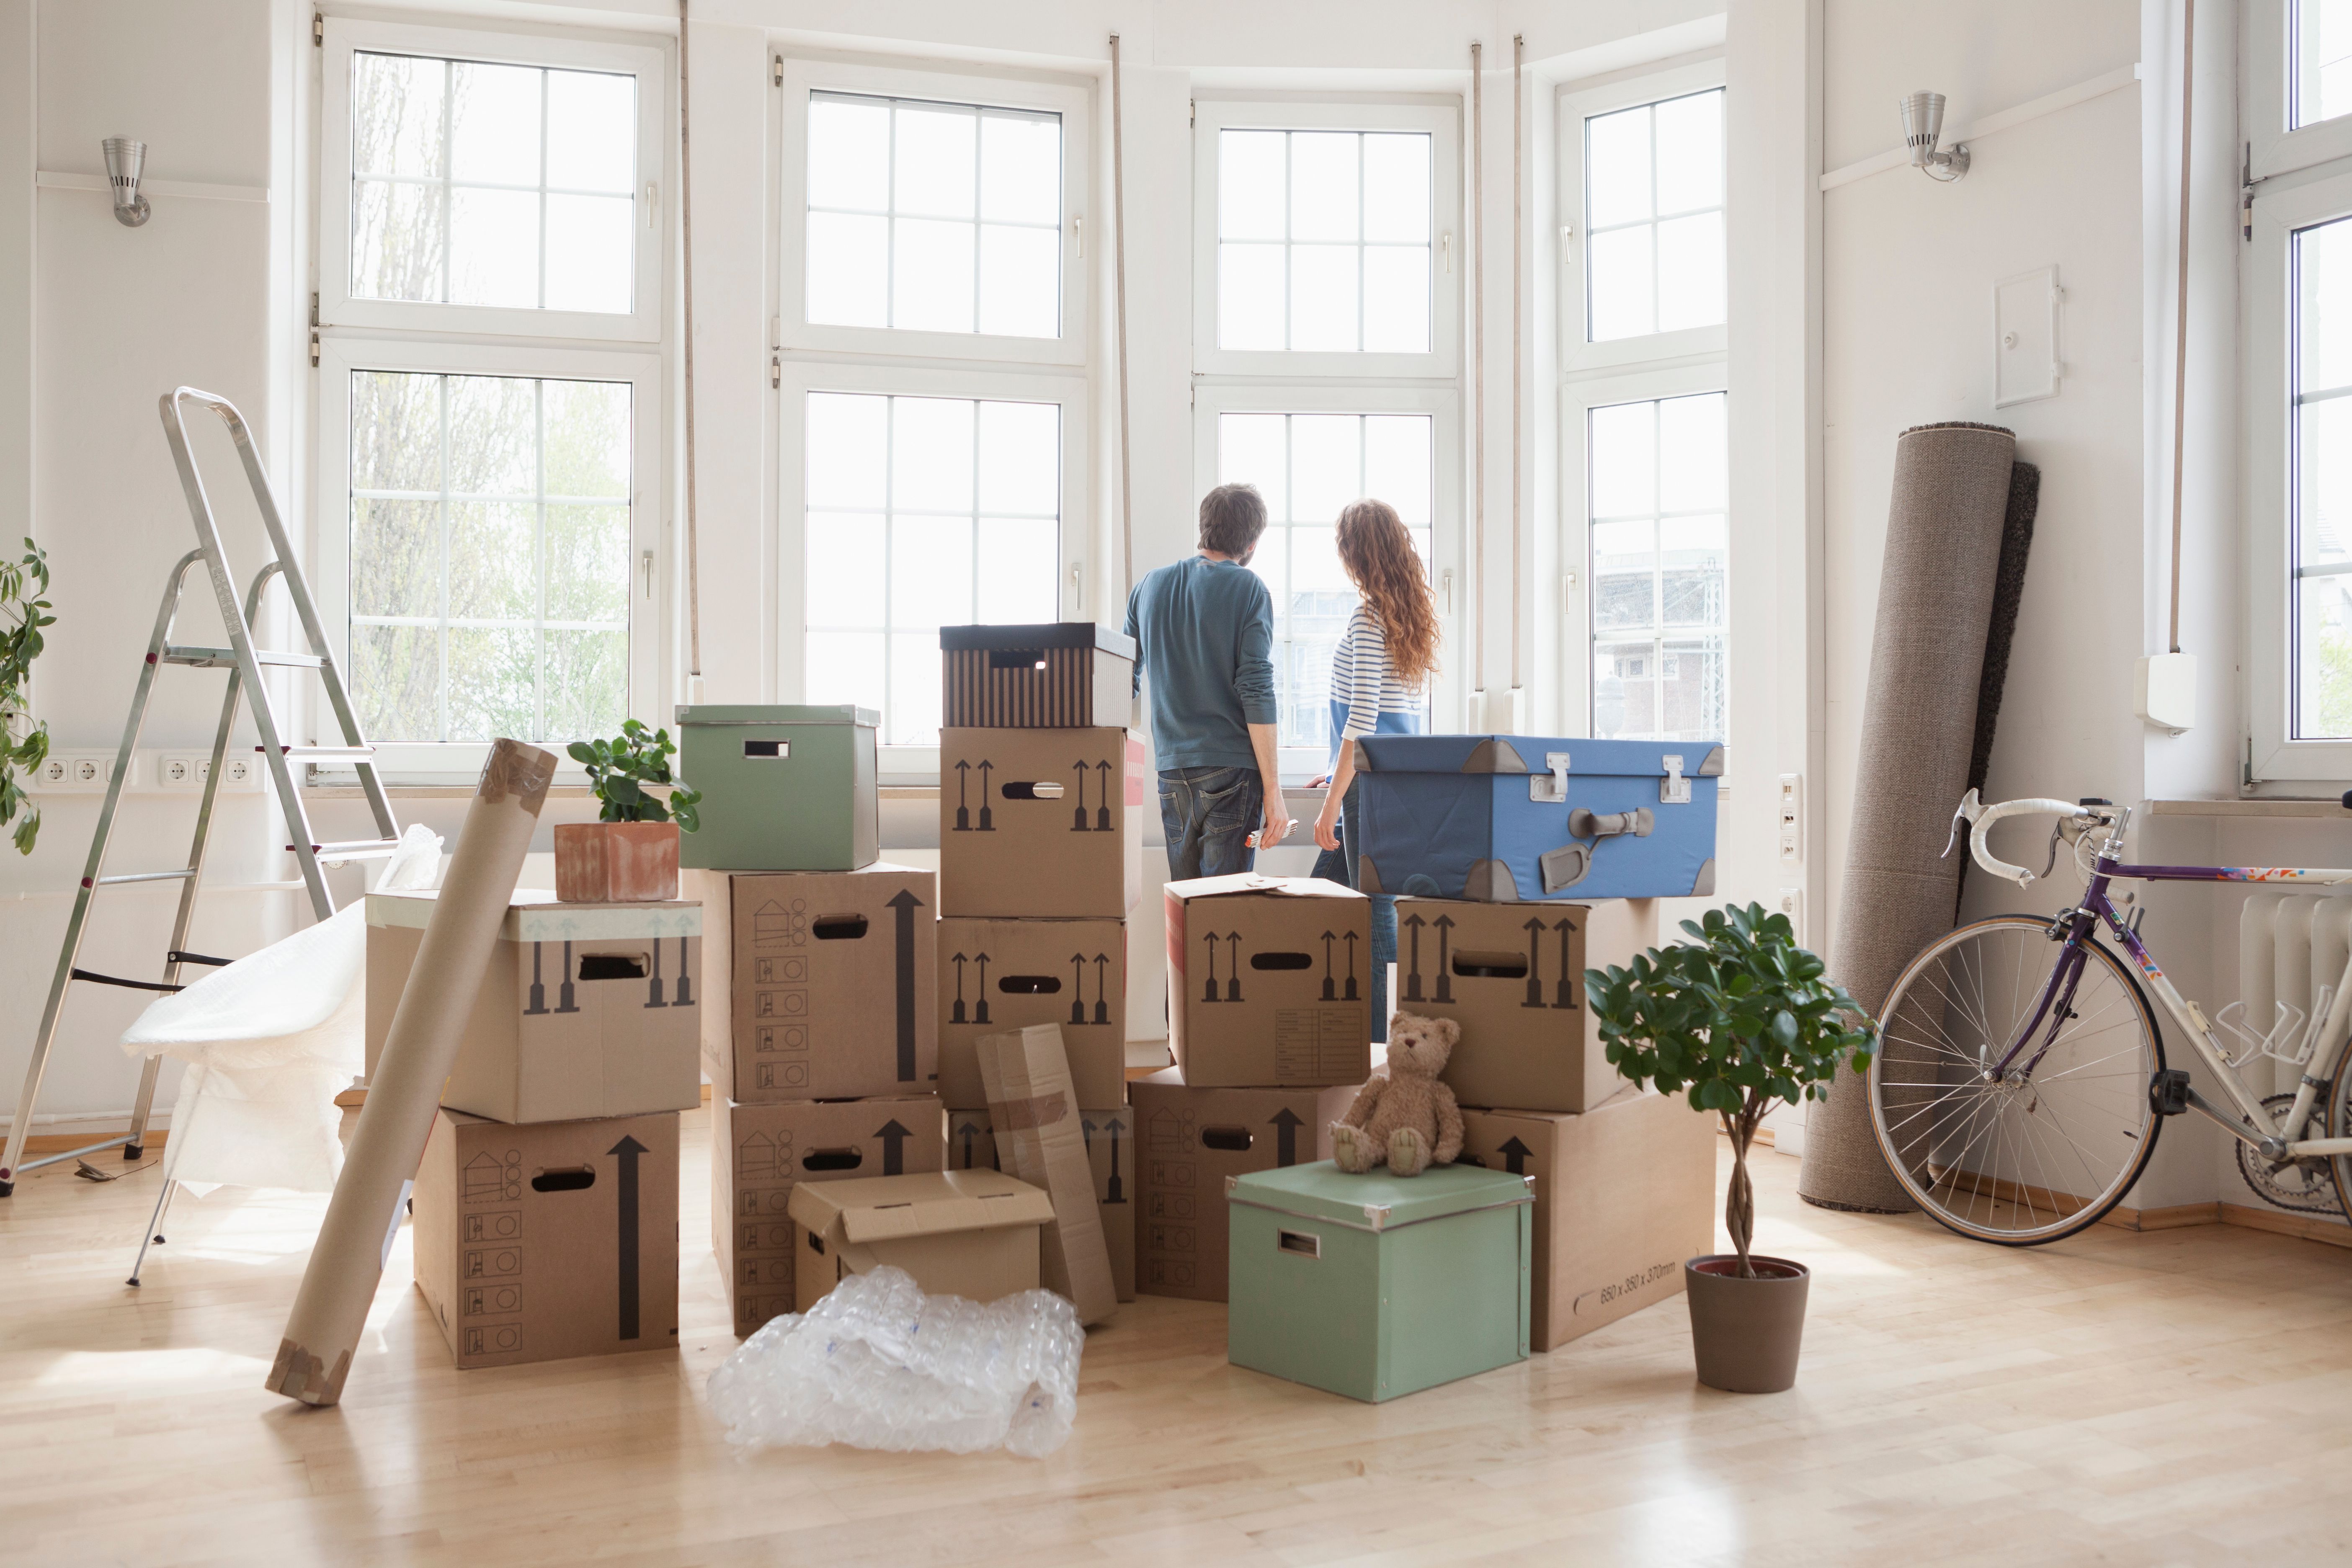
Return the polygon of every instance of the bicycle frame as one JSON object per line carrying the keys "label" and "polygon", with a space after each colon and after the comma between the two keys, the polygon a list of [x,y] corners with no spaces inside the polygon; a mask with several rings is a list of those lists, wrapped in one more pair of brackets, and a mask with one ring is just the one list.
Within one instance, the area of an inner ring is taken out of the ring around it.
{"label": "bicycle frame", "polygon": [[[2275,1122],[2242,1079],[2195,1004],[2184,999],[2107,895],[2110,880],[2352,883],[2352,870],[2319,868],[2158,866],[2121,863],[2108,852],[2119,842],[2127,813],[2111,824],[2081,900],[2074,910],[2053,919],[2053,938],[2064,943],[2031,1015],[1988,1072],[1995,1081],[2012,1072],[2030,1074],[2054,1042],[2070,1008],[2086,959],[2084,950],[2103,921],[2218,1080],[2243,1122],[2233,1121],[2191,1089],[2189,1105],[2273,1160],[2352,1154],[2352,1138],[2298,1139],[2338,1068],[2352,1034],[2352,963],[2348,963],[2321,1033],[2321,1046],[2306,1066],[2284,1123]],[[2060,921],[2067,924],[2062,940],[2054,931]]]}

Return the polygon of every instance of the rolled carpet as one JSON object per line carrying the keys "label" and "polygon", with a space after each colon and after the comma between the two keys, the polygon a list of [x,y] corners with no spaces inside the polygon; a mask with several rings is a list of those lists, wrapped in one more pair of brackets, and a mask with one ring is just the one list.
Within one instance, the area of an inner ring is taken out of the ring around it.
{"label": "rolled carpet", "polygon": [[[1929,942],[1951,930],[1963,857],[1943,858],[1950,818],[1979,760],[1980,711],[1987,731],[1997,708],[2039,481],[2016,484],[2013,433],[1994,426],[1958,423],[1916,426],[1899,437],[1862,730],[1850,840],[1830,959],[1834,977],[1875,1016],[1899,972]],[[1799,1195],[1823,1207],[1899,1214],[1914,1207],[1877,1148],[1864,1083],[1851,1072],[1841,1075],[1828,1099],[1809,1108]],[[2013,500],[2023,508],[2022,531],[2010,527]],[[1999,591],[2005,574],[2016,579],[2006,595]],[[1995,634],[1997,605],[2006,622]]]}

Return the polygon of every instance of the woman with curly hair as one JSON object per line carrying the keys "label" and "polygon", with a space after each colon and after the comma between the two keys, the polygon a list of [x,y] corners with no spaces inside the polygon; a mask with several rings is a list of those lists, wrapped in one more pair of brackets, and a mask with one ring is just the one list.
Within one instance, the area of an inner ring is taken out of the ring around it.
{"label": "woman with curly hair", "polygon": [[[1360,599],[1334,652],[1329,689],[1332,773],[1313,832],[1323,851],[1316,873],[1354,886],[1360,885],[1356,741],[1368,734],[1421,732],[1427,679],[1434,668],[1439,630],[1424,567],[1396,510],[1381,500],[1365,499],[1349,503],[1340,513],[1337,528],[1337,552]],[[1381,979],[1396,954],[1394,899],[1375,896],[1371,911],[1371,975]],[[1385,1019],[1376,1007],[1371,1037],[1385,1040]]]}

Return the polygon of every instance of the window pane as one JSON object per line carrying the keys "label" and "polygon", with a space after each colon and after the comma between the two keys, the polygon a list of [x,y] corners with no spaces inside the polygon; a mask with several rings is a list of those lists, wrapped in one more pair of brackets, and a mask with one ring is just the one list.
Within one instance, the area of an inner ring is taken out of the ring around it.
{"label": "window pane", "polygon": [[1426,243],[1430,237],[1430,139],[1423,135],[1368,134],[1363,138],[1364,195],[1364,238],[1368,241]]}
{"label": "window pane", "polygon": [[1052,228],[986,225],[980,229],[979,331],[989,334],[1051,338],[1058,335],[1060,234]]}
{"label": "window pane", "polygon": [[366,731],[381,742],[471,741],[504,735],[549,743],[614,731],[627,713],[627,640],[632,578],[630,389],[626,384],[362,371],[351,376],[350,601],[352,695]]}
{"label": "window pane", "polygon": [[901,217],[896,221],[893,254],[891,324],[898,329],[967,333],[974,330],[974,224]]}
{"label": "window pane", "polygon": [[627,195],[635,187],[635,82],[628,76],[570,71],[548,72],[547,89],[548,131],[547,152],[549,186],[555,189]]}
{"label": "window pane", "polygon": [[1057,118],[987,113],[980,121],[981,153],[980,216],[990,222],[1039,225],[1058,232],[1061,206],[1060,128]]}
{"label": "window pane", "polygon": [[888,326],[888,291],[889,220],[886,217],[811,212],[807,218],[806,318],[811,323],[880,327]]}
{"label": "window pane", "polygon": [[636,88],[632,76],[457,60],[354,54],[352,66],[352,240],[350,289],[353,298],[625,314],[635,308]]}
{"label": "window pane", "polygon": [[1379,246],[1364,249],[1363,346],[1366,352],[1427,353],[1430,309],[1427,248]]}
{"label": "window pane", "polygon": [[1720,740],[1724,731],[1723,658],[1728,578],[1726,474],[1725,394],[1714,394],[1598,407],[1589,410],[1587,452],[1591,625],[1593,629],[1593,731],[1596,735],[1677,740]]}
{"label": "window pane", "polygon": [[1058,618],[1061,405],[963,399],[813,393],[807,398],[804,514],[806,664],[805,701],[853,701],[882,709],[886,744],[936,744],[940,702],[938,627],[980,621],[1029,623]]}
{"label": "window pane", "polygon": [[1360,347],[1359,282],[1360,248],[1352,246],[1299,245],[1289,247],[1291,264],[1289,349],[1303,352],[1354,352]]}
{"label": "window pane", "polygon": [[2296,0],[2294,11],[2294,56],[2292,125],[2298,127],[2352,112],[2352,0]]}
{"label": "window pane", "polygon": [[1224,131],[1219,136],[1219,345],[1226,349],[1266,352],[1427,353],[1431,343],[1431,136],[1419,133],[1330,132]]}
{"label": "window pane", "polygon": [[1343,506],[1363,494],[1362,416],[1299,415],[1291,416],[1291,504],[1289,521],[1333,524]]}
{"label": "window pane", "polygon": [[894,107],[893,210],[901,215],[969,218],[976,216],[977,180],[977,113],[971,110],[900,103]]}
{"label": "window pane", "polygon": [[1227,244],[1219,247],[1220,288],[1219,338],[1221,348],[1248,350],[1280,350],[1286,346],[1286,247],[1276,245]]}
{"label": "window pane", "polygon": [[2352,385],[2352,220],[2339,220],[2299,232],[2295,237],[2296,321],[2298,395]]}
{"label": "window pane", "polygon": [[1219,235],[1222,239],[1284,240],[1288,237],[1286,136],[1281,132],[1223,131],[1219,138]]}
{"label": "window pane", "polygon": [[461,184],[484,184],[536,188],[540,184],[542,72],[535,68],[454,61],[451,71],[450,164],[452,180]]}
{"label": "window pane", "polygon": [[2297,232],[2293,237],[2294,368],[2293,416],[2292,529],[2294,584],[2294,735],[2297,739],[2352,738],[2352,396],[2342,390],[2352,382],[2352,220],[2339,220]]}
{"label": "window pane", "polygon": [[1364,493],[1391,504],[1409,529],[1425,529],[1431,524],[1433,503],[1431,420],[1425,416],[1372,416],[1364,417]]}
{"label": "window pane", "polygon": [[1286,484],[1286,416],[1279,415],[1224,414],[1219,419],[1219,483],[1249,483],[1258,489],[1273,520],[1286,521],[1289,515]]}
{"label": "window pane", "polygon": [[[889,107],[881,100],[813,96],[810,106],[807,183],[809,207],[886,214],[889,206]],[[811,255],[814,258],[817,248],[812,236]]]}
{"label": "window pane", "polygon": [[1718,89],[1587,119],[1585,125],[1585,265],[1587,293],[1587,342],[1598,342],[1720,324],[1726,320],[1726,255],[1723,219],[1723,91]]}

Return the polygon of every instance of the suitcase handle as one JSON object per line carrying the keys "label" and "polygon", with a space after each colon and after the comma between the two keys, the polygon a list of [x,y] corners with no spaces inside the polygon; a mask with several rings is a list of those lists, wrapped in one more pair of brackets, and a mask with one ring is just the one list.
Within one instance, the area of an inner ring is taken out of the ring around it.
{"label": "suitcase handle", "polygon": [[1570,837],[1595,841],[1605,837],[1626,835],[1646,837],[1654,830],[1654,814],[1645,806],[1628,812],[1598,814],[1587,808],[1578,806],[1569,813],[1568,826]]}

